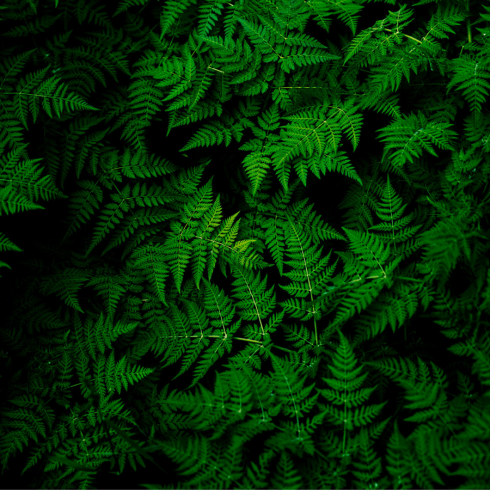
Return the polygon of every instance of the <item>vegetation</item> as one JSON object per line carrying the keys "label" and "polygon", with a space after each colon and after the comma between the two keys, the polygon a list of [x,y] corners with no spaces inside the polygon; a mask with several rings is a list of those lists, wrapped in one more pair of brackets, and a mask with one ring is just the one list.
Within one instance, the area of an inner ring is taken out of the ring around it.
{"label": "vegetation", "polygon": [[490,115],[485,105],[490,89],[490,3],[476,0],[422,0],[415,2],[356,0],[126,0],[118,3],[89,0],[5,0],[0,9],[0,212],[3,216],[0,243],[4,308],[1,327],[0,458],[2,477],[32,488],[388,488],[490,488],[490,268],[490,142]]}

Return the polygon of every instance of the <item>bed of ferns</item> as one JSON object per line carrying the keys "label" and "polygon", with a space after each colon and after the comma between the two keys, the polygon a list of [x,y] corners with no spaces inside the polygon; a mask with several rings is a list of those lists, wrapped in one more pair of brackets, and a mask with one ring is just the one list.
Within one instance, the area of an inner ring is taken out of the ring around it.
{"label": "bed of ferns", "polygon": [[127,0],[117,2],[91,0],[4,0],[0,8],[0,233],[2,308],[0,335],[0,463],[2,480],[26,488],[337,488],[490,488],[490,188],[490,111],[490,2],[478,0],[421,0],[417,2],[354,0]]}

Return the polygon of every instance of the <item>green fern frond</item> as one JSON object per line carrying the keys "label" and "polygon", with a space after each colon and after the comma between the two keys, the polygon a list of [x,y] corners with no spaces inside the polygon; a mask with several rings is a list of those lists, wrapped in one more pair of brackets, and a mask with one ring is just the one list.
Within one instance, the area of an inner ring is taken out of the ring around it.
{"label": "green fern frond", "polygon": [[322,406],[327,418],[335,425],[343,428],[343,441],[340,455],[346,454],[346,442],[352,439],[349,434],[357,427],[362,427],[372,423],[373,419],[378,416],[382,408],[387,402],[375,405],[364,405],[375,388],[360,388],[368,375],[367,372],[361,376],[362,366],[356,367],[357,362],[347,339],[339,330],[340,343],[332,359],[334,365],[328,365],[334,378],[322,378],[331,388],[318,390],[322,396],[329,401],[329,405]]}
{"label": "green fern frond", "polygon": [[[111,194],[111,198],[113,202],[107,204],[102,211],[102,216],[95,228],[95,232],[90,245],[85,254],[86,258],[90,253],[116,225],[120,223],[124,215],[123,212],[127,212],[135,206],[135,201],[130,196],[130,187],[128,183],[119,194],[119,192]],[[139,184],[133,190],[133,197],[139,194]]]}
{"label": "green fern frond", "polygon": [[25,25],[21,25],[4,32],[3,36],[8,37],[16,38],[20,38],[25,37],[30,34],[42,33],[49,29],[56,21],[62,14],[57,15],[59,16],[54,16],[44,15],[41,17],[36,17],[35,22],[28,22],[27,21]]}
{"label": "green fern frond", "polygon": [[455,74],[447,86],[447,94],[453,86],[458,85],[457,90],[463,90],[463,95],[470,105],[471,111],[481,112],[483,104],[489,94],[490,84],[486,80],[490,75],[490,70],[487,68],[489,63],[485,58],[477,57],[479,58],[472,57],[463,53],[460,57],[452,61],[452,68]]}
{"label": "green fern frond", "polygon": [[454,131],[450,130],[451,124],[447,123],[441,123],[429,122],[421,112],[416,115],[412,114],[405,118],[397,120],[381,130],[382,141],[386,142],[383,156],[383,160],[390,149],[396,149],[390,153],[390,161],[394,167],[403,166],[407,160],[413,163],[413,157],[421,158],[423,148],[433,155],[437,156],[431,144],[431,142],[443,149],[454,149],[451,144],[451,139],[458,135]]}
{"label": "green fern frond", "polygon": [[75,268],[67,268],[60,271],[53,272],[40,283],[39,289],[42,294],[48,295],[54,293],[69,306],[83,313],[77,297],[77,293],[89,277],[88,274],[81,271]]}
{"label": "green fern frond", "polygon": [[131,6],[138,5],[142,5],[146,4],[148,0],[123,0],[119,2],[119,5],[116,11],[114,12],[113,17],[117,16],[118,15],[123,12],[126,12]]}
{"label": "green fern frond", "polygon": [[66,94],[68,86],[62,83],[55,77],[51,77],[44,80],[48,66],[45,70],[41,70],[35,74],[28,75],[25,80],[21,78],[16,87],[17,92],[7,92],[6,95],[14,95],[13,101],[16,115],[27,130],[27,116],[28,112],[27,103],[29,102],[30,111],[33,116],[33,121],[35,124],[39,111],[39,103],[43,100],[43,108],[51,119],[53,117],[52,110],[54,109],[57,117],[59,118],[65,107],[72,111],[79,109],[100,110],[85,102],[82,98],[73,93]]}
{"label": "green fern frond", "polygon": [[[222,482],[238,482],[242,474],[240,462],[241,462],[241,455],[239,451],[230,447],[221,441],[211,441],[206,438],[197,436],[197,438],[191,437],[188,438],[184,437],[177,438],[172,441],[160,442],[159,446],[164,453],[173,461],[178,465],[178,473],[182,475],[197,475],[186,481],[187,487],[194,486],[209,486],[218,488],[222,488]],[[209,455],[205,458],[201,458],[203,454]],[[237,488],[244,488],[239,483]]]}
{"label": "green fern frond", "polygon": [[95,209],[98,210],[101,202],[102,204],[103,194],[101,189],[94,181],[82,180],[77,183],[81,189],[73,193],[69,204],[70,214],[69,220],[66,224],[70,223],[66,233],[62,241],[71,236],[81,224],[85,223],[87,218],[91,215],[95,213]]}
{"label": "green fern frond", "polygon": [[260,324],[262,334],[264,334],[264,327],[262,323],[273,310],[276,303],[274,288],[272,287],[266,290],[267,276],[261,281],[260,272],[256,275],[252,272],[232,266],[231,268],[235,281],[233,282],[234,290],[234,296],[238,301],[235,306],[239,309],[238,313],[243,320],[258,320]]}
{"label": "green fern frond", "polygon": [[218,17],[221,13],[222,7],[223,9],[224,0],[207,0],[202,4],[200,4],[199,9],[199,17],[198,32],[200,36],[205,36],[208,32],[212,30],[215,25],[215,22],[218,21]]}
{"label": "green fern frond", "polygon": [[32,202],[40,199],[49,200],[58,197],[67,197],[56,188],[50,176],[40,176],[41,172],[36,163],[42,159],[18,161],[25,149],[25,145],[21,145],[1,159],[0,185],[4,184],[0,189],[0,213],[11,214],[31,209],[44,209],[43,207]]}
{"label": "green fern frond", "polygon": [[129,108],[133,114],[134,117],[137,117],[142,125],[149,125],[153,116],[159,111],[162,104],[163,92],[158,86],[146,78],[138,77],[128,88],[130,99],[130,103]]}
{"label": "green fern frond", "polygon": [[361,427],[359,449],[356,460],[353,464],[356,470],[353,470],[353,475],[357,480],[354,482],[357,488],[361,489],[374,486],[374,482],[380,478],[382,471],[381,458],[378,457],[370,441],[369,434],[366,427]]}
{"label": "green fern frond", "polygon": [[[280,357],[271,354],[272,365],[274,370],[272,376],[278,399],[282,401],[281,408],[281,412],[292,419],[292,424],[283,436],[293,436],[293,440],[301,443],[305,439],[309,438],[305,430],[303,430],[299,420],[310,412],[315,404],[318,394],[309,396],[315,385],[304,386],[305,381],[305,377],[301,377],[298,372],[294,372],[290,366]],[[283,426],[288,428],[288,423]]]}
{"label": "green fern frond", "polygon": [[190,5],[194,5],[196,2],[196,0],[167,0],[166,3],[165,8],[162,8],[160,18],[161,31],[160,40],[162,40],[165,35],[177,20]]}
{"label": "green fern frond", "polygon": [[304,488],[301,476],[298,473],[294,466],[293,462],[287,452],[283,450],[277,464],[276,471],[271,477],[271,487],[269,488],[278,489],[284,488],[297,489]]}
{"label": "green fern frond", "polygon": [[14,111],[13,101],[7,99],[1,101],[2,111],[0,114],[0,136],[5,143],[1,146],[3,146],[8,142],[9,148],[18,148],[25,145],[21,124],[17,116]]}
{"label": "green fern frond", "polygon": [[[153,372],[153,368],[147,368],[140,366],[131,366],[127,365],[127,360],[123,357],[114,366],[111,360],[110,356],[106,367],[108,374],[107,385],[109,392],[116,390],[119,395],[123,386],[126,391],[131,383],[132,385],[142,379],[149,374]],[[114,351],[110,354],[112,355]]]}
{"label": "green fern frond", "polygon": [[[154,87],[165,87],[171,85],[175,85],[181,87],[175,94],[176,96],[183,92],[179,91],[188,84],[190,80],[185,77],[189,75],[182,60],[178,58],[171,59],[165,59],[160,62],[158,66],[147,71],[141,71],[141,76],[145,75],[152,76],[155,80],[160,80]],[[166,97],[170,100],[173,96]],[[178,82],[184,82],[181,84]]]}
{"label": "green fern frond", "polygon": [[108,318],[113,319],[117,305],[123,295],[126,291],[125,287],[127,282],[125,278],[121,276],[113,274],[110,270],[99,269],[96,276],[95,276],[86,283],[86,286],[93,286],[99,296],[104,297],[105,309],[108,313]]}
{"label": "green fern frond", "polygon": [[[318,249],[316,245],[311,244],[311,236],[305,235],[301,225],[295,225],[289,216],[289,228],[287,229],[286,240],[288,244],[288,250],[287,254],[291,259],[285,263],[293,268],[292,272],[283,273],[293,281],[291,284],[284,286],[280,285],[281,288],[289,292],[295,298],[280,303],[292,317],[306,320],[316,316],[317,311],[315,305],[311,311],[307,309],[304,300],[298,301],[297,298],[304,298],[308,296],[311,302],[313,302],[313,295],[323,295],[331,276],[335,270],[336,263],[330,267],[326,268],[330,258],[330,252],[326,257],[320,258],[322,248]],[[316,335],[316,322],[315,324],[315,337]]]}
{"label": "green fern frond", "polygon": [[19,248],[19,247],[12,242],[2,233],[0,233],[0,252],[1,252],[8,250],[17,251],[19,252],[23,250]]}
{"label": "green fern frond", "polygon": [[232,135],[234,132],[233,127],[233,120],[229,117],[225,117],[220,121],[213,121],[204,125],[180,151],[182,152],[194,148],[201,146],[207,146],[220,145],[224,139],[225,146],[229,146],[232,140]]}
{"label": "green fern frond", "polygon": [[414,315],[417,309],[419,302],[415,289],[409,285],[397,283],[388,291],[382,291],[376,299],[363,313],[356,321],[357,329],[367,338],[374,337],[382,333],[389,323],[393,331],[402,326],[406,320]]}
{"label": "green fern frond", "polygon": [[421,228],[421,224],[414,227],[406,226],[414,219],[410,216],[403,218],[401,217],[407,205],[402,205],[402,200],[396,193],[391,184],[388,176],[385,188],[381,197],[381,201],[376,208],[376,213],[383,223],[369,227],[370,232],[374,230],[384,232],[376,234],[384,243],[393,243],[393,252],[396,256],[399,252],[395,244],[403,242],[412,237]]}

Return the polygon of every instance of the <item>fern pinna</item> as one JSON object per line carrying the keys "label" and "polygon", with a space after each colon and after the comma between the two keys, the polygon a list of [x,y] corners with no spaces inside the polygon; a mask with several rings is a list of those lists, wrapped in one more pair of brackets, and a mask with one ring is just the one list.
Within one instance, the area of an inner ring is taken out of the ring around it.
{"label": "fern pinna", "polygon": [[[2,260],[5,305],[1,327],[0,465],[4,480],[16,478],[26,488],[150,487],[154,488],[489,488],[490,299],[489,234],[490,116],[487,109],[490,44],[490,6],[480,2],[421,1],[408,6],[396,0],[341,0],[336,2],[289,0],[184,0],[103,2],[66,0],[43,2],[7,0],[0,9],[1,34],[0,93],[0,212],[6,217],[0,237]],[[23,222],[23,215],[48,217]]]}

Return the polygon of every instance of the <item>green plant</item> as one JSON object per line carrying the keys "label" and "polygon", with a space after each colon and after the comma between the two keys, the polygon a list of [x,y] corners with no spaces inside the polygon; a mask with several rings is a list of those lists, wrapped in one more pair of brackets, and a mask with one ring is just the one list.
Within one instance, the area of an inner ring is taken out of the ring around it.
{"label": "green plant", "polygon": [[[2,8],[2,60],[0,66],[0,214],[43,209],[34,201],[64,198],[58,208],[64,224],[46,242],[21,248],[0,232],[0,251],[15,251],[15,303],[0,330],[2,353],[0,463],[5,477],[21,454],[27,455],[22,470],[34,488],[93,488],[108,472],[114,477],[150,465],[159,472],[137,477],[150,488],[230,488],[488,488],[490,348],[486,317],[490,311],[489,230],[490,195],[489,116],[485,104],[490,86],[490,5],[474,1],[421,1],[411,6],[388,0],[389,11],[357,33],[360,16],[374,7],[369,0],[276,0],[121,2],[111,18],[104,2],[70,0],[48,5],[33,1],[7,1]],[[313,193],[310,172],[325,185],[340,214],[325,222],[314,208],[326,195]],[[351,157],[361,146],[367,120],[376,128],[384,153]],[[168,159],[158,155],[151,146],[168,144]],[[172,134],[186,135],[184,140],[173,154]],[[351,31],[349,37],[332,29],[333,21]],[[12,289],[14,282],[8,271],[3,283]],[[226,187],[215,196],[214,183]],[[26,143],[26,131],[38,136]],[[322,32],[321,42],[308,31]]]}

